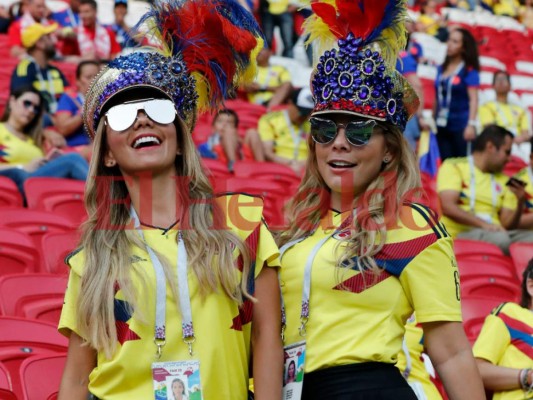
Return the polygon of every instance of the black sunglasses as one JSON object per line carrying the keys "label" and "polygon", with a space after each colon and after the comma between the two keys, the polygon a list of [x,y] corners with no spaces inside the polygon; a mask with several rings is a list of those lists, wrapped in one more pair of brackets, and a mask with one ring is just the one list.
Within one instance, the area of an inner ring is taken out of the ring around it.
{"label": "black sunglasses", "polygon": [[374,127],[378,124],[375,120],[353,121],[346,124],[341,124],[331,120],[314,117],[310,117],[311,131],[311,136],[316,143],[323,144],[327,144],[332,142],[336,138],[338,131],[341,127],[345,129],[345,136],[347,140],[351,145],[359,147],[368,144],[373,132]]}
{"label": "black sunglasses", "polygon": [[23,100],[22,103],[25,109],[29,109],[33,108],[33,112],[35,113],[39,113],[40,109],[40,105],[38,104],[36,104],[29,100]]}

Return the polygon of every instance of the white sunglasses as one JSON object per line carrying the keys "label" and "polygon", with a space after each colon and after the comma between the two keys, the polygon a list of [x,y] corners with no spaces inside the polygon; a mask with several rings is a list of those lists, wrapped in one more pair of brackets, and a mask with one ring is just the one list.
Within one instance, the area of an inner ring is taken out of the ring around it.
{"label": "white sunglasses", "polygon": [[155,122],[161,124],[168,124],[173,122],[177,113],[175,109],[174,104],[170,99],[158,99],[150,98],[127,102],[111,107],[105,114],[107,124],[114,130],[119,132],[127,129],[133,125],[137,118],[138,110],[143,110],[150,119]]}

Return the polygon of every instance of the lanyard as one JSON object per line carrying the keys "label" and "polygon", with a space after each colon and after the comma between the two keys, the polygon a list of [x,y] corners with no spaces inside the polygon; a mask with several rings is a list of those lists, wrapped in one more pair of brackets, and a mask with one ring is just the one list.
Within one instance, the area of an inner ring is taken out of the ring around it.
{"label": "lanyard", "polygon": [[[499,116],[501,120],[501,126],[505,127],[509,130],[516,136],[518,135],[517,122],[518,121],[512,118],[511,119],[510,121],[503,110],[503,109],[498,101],[495,101],[494,103]],[[511,113],[512,113],[510,104],[506,104],[509,108]]]}
{"label": "lanyard", "polygon": [[[470,169],[470,208],[471,212],[475,213],[475,201],[476,191],[475,187],[476,183],[475,178],[475,174],[473,156],[467,156],[468,160]],[[495,179],[493,174],[490,174],[491,184],[491,194],[492,206],[494,210],[497,204],[496,193],[496,184]]]}
{"label": "lanyard", "polygon": [[[151,247],[146,244],[143,232],[140,226],[140,221],[133,207],[131,207],[131,216],[134,222],[134,226],[145,243],[152,264],[156,275],[156,304],[155,325],[154,342],[157,347],[156,357],[160,359],[162,352],[162,348],[166,343],[166,280],[162,264]],[[192,313],[189,290],[187,275],[187,255],[181,231],[178,231],[177,276],[178,274],[178,290],[179,300],[182,317],[182,336],[184,343],[188,345],[189,355],[193,355],[192,345],[195,340],[192,318]]]}
{"label": "lanyard", "polygon": [[32,56],[28,56],[30,61],[35,64],[36,70],[36,75],[38,80],[39,80],[41,91],[46,91],[50,94],[52,102],[56,102],[54,84],[48,69],[46,70],[46,74],[47,82],[45,82],[41,69],[39,65]]}
{"label": "lanyard", "polygon": [[[309,308],[310,293],[311,287],[311,274],[314,261],[317,254],[326,241],[336,234],[340,232],[348,226],[352,218],[347,218],[334,232],[324,237],[314,246],[309,255],[305,264],[304,277],[302,292],[302,297],[299,332],[300,336],[305,337],[306,335],[306,326],[308,322],[310,313]],[[310,236],[306,236],[289,242],[284,245],[280,248],[280,260],[281,260],[285,252],[290,248],[308,238]],[[282,321],[285,317],[285,307],[282,300]]]}
{"label": "lanyard", "polygon": [[530,165],[527,169],[528,176],[530,181],[530,184],[533,185],[533,170],[531,166]]}
{"label": "lanyard", "polygon": [[[441,75],[439,79],[439,83],[437,92],[438,100],[438,105],[443,109],[449,110],[451,104],[452,90],[453,82],[455,78],[459,73],[464,66],[464,62],[461,62],[457,67],[453,74],[447,78],[445,78]],[[443,84],[446,79],[448,79],[448,85],[445,102],[444,104]]]}
{"label": "lanyard", "polygon": [[66,10],[68,15],[69,20],[71,21],[71,25],[72,27],[76,27],[78,26],[78,22],[71,8],[69,6]]}
{"label": "lanyard", "polygon": [[297,134],[292,123],[289,117],[288,112],[287,110],[283,110],[283,114],[285,118],[288,128],[294,144],[294,150],[293,159],[296,160],[298,159],[300,143],[302,138],[302,129],[300,128]]}

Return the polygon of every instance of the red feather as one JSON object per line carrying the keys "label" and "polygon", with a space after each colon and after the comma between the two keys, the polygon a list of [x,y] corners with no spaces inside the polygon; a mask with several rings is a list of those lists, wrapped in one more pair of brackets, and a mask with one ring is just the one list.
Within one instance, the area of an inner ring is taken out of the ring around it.
{"label": "red feather", "polygon": [[346,37],[349,32],[348,27],[346,21],[338,19],[336,9],[331,4],[314,2],[311,5],[313,12],[324,21],[324,23],[328,25],[330,30],[336,37],[341,38]]}

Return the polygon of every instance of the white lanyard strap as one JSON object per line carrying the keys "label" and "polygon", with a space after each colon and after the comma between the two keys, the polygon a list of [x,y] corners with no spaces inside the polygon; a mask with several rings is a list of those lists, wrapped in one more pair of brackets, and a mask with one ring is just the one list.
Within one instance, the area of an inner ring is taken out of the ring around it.
{"label": "white lanyard strap", "polygon": [[531,166],[530,165],[527,169],[528,176],[530,181],[531,185],[533,185],[533,171]]}
{"label": "white lanyard strap", "polygon": [[[148,253],[156,275],[156,309],[155,318],[154,341],[157,347],[156,357],[160,359],[162,352],[162,348],[166,343],[166,280],[162,264],[153,250],[146,242],[143,232],[140,226],[140,221],[135,210],[131,207],[131,216],[134,222],[134,227],[145,242]],[[178,230],[178,249],[177,260],[178,290],[179,300],[182,316],[182,334],[184,343],[188,344],[189,353],[192,357],[192,345],[195,340],[192,318],[192,313],[187,275],[187,255],[181,232]]]}
{"label": "white lanyard strap", "polygon": [[412,361],[411,356],[409,352],[405,337],[405,333],[404,336],[402,343],[402,350],[404,354],[406,361],[406,365],[403,373],[403,377],[407,380],[412,370]]}
{"label": "white lanyard strap", "polygon": [[[473,156],[467,156],[468,160],[470,169],[470,197],[469,201],[470,207],[471,212],[475,213],[476,182],[475,177],[475,168],[474,163]],[[496,193],[496,184],[495,179],[493,174],[490,174],[491,186],[491,196],[492,206],[494,210],[497,204]]]}
{"label": "white lanyard strap", "polygon": [[[439,86],[437,91],[438,101],[439,106],[444,109],[449,110],[451,104],[452,90],[453,83],[454,79],[459,73],[464,66],[464,62],[461,62],[457,67],[453,74],[448,77],[447,91],[446,96],[445,103],[444,101],[443,88],[443,84],[446,79],[441,74],[439,81]],[[443,73],[444,75],[444,70]]]}
{"label": "white lanyard strap", "polygon": [[287,125],[290,134],[292,138],[294,144],[294,148],[293,159],[296,160],[298,159],[300,143],[302,138],[302,129],[300,128],[298,132],[296,132],[293,125],[291,121],[287,110],[283,110],[283,112]]}
{"label": "white lanyard strap", "polygon": [[[502,107],[498,101],[495,101],[495,106],[499,116],[501,118],[502,126],[506,127],[509,130],[516,136],[518,135],[517,122],[517,120],[513,119],[509,120],[506,115]],[[510,110],[511,106],[508,104],[507,104]]]}

